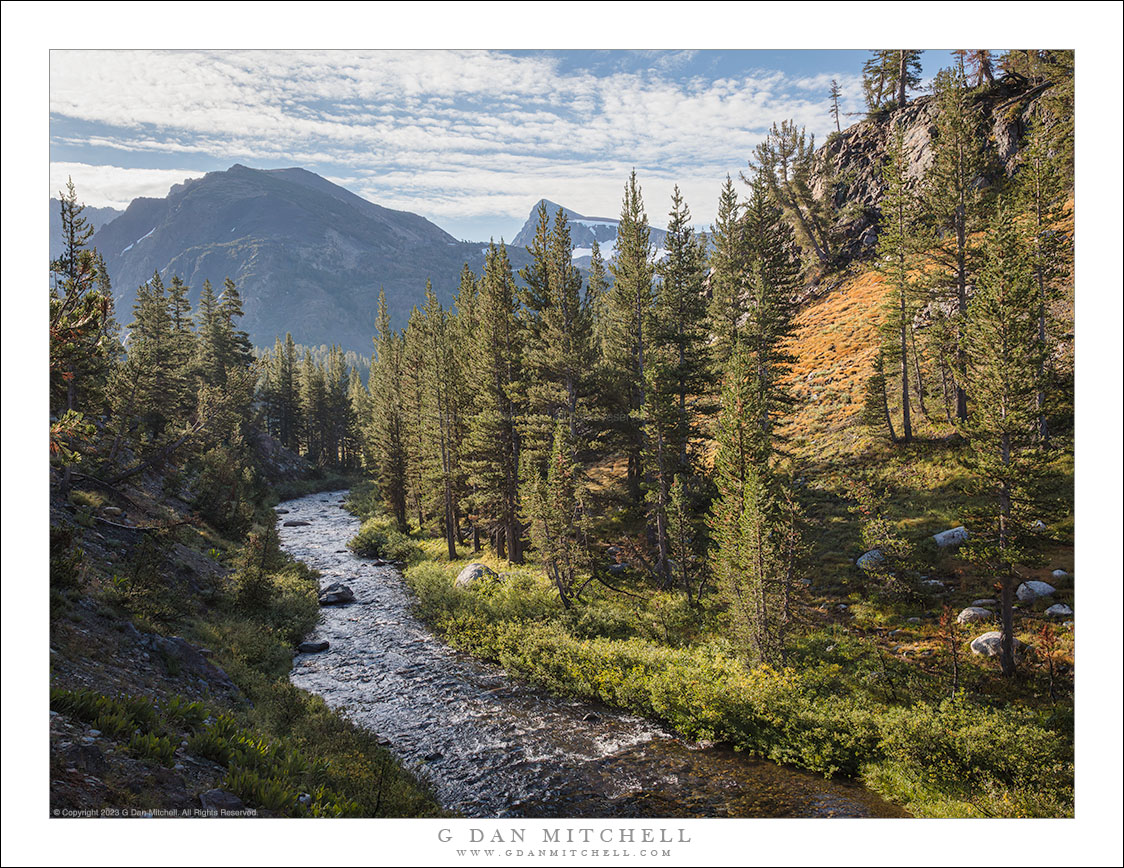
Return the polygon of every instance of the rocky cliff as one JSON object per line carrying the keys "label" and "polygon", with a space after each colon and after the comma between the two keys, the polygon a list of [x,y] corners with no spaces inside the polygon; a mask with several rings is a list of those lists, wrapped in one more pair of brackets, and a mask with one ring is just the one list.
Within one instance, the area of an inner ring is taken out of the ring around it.
{"label": "rocky cliff", "polygon": [[[883,190],[881,171],[892,132],[897,125],[903,127],[909,162],[908,173],[913,183],[920,183],[933,161],[932,145],[936,127],[936,101],[934,96],[922,96],[903,108],[861,121],[830,137],[816,152],[813,176],[813,193],[832,200],[841,213],[835,228],[843,239],[841,254],[850,260],[872,252],[877,239],[877,227]],[[977,182],[984,187],[988,187],[1013,174],[1026,131],[1039,96],[1024,83],[1006,80],[975,96],[979,110],[980,134],[988,145],[988,166]]]}

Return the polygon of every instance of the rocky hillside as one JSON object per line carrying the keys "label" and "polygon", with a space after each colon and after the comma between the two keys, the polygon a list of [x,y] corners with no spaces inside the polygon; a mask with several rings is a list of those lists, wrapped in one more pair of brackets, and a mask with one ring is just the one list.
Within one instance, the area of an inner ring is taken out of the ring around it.
{"label": "rocky hillside", "polygon": [[[380,207],[304,169],[258,170],[239,165],[173,187],[166,199],[137,198],[122,216],[98,230],[92,242],[104,256],[117,297],[118,317],[127,324],[137,286],[159,272],[166,282],[175,273],[190,285],[194,304],[206,278],[218,289],[227,276],[238,285],[246,306],[243,326],[257,345],[268,346],[289,330],[298,342],[310,345],[341,343],[345,349],[369,352],[379,289],[384,287],[395,326],[404,326],[412,308],[421,298],[428,278],[444,302],[450,302],[465,262],[478,272],[482,268],[485,244],[460,242],[420,215]],[[523,264],[518,251],[512,251],[513,265]]]}
{"label": "rocky hillside", "polygon": [[[931,143],[935,132],[936,102],[933,96],[923,96],[901,109],[855,123],[840,133],[833,134],[816,152],[812,192],[818,197],[833,197],[835,205],[844,213],[835,227],[844,239],[842,251],[846,258],[854,258],[872,250],[877,238],[877,225],[883,189],[881,171],[892,132],[899,125],[903,128],[911,178],[919,184],[932,161]],[[980,114],[980,134],[989,144],[991,164],[978,182],[986,187],[1014,172],[1023,138],[1038,99],[1025,85],[1002,84],[976,96]]]}

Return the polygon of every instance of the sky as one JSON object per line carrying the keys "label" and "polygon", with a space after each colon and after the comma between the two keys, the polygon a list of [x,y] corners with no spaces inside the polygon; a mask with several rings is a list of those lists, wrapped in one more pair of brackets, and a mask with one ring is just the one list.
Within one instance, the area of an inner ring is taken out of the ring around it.
{"label": "sky", "polygon": [[[712,222],[724,176],[737,177],[773,122],[793,118],[820,142],[834,127],[827,96],[832,79],[840,84],[845,126],[862,113],[861,66],[868,52],[853,50],[458,50],[339,51],[53,50],[50,54],[50,191],[55,196],[70,176],[88,205],[124,208],[136,196],[164,196],[172,184],[238,163],[257,168],[302,166],[380,205],[420,213],[461,239],[512,238],[540,197],[590,216],[617,216],[626,176],[635,167],[652,224],[665,225],[673,185],[679,184],[697,226]],[[924,53],[925,79],[950,62],[946,50]]]}

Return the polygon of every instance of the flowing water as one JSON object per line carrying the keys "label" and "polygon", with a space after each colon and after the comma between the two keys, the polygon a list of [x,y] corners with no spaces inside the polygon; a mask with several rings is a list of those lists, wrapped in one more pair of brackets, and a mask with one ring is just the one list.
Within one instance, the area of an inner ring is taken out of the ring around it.
{"label": "flowing water", "polygon": [[378,567],[347,552],[346,543],[360,523],[342,508],[343,491],[309,496],[281,504],[284,520],[306,521],[308,526],[280,527],[283,548],[322,574],[321,583],[342,582],[355,591],[355,604],[322,608],[320,624],[311,639],[330,641],[328,652],[296,655],[291,682],[321,696],[329,705],[385,741],[405,765],[430,782],[442,805],[470,817],[902,817],[902,812],[855,783],[831,780],[720,748],[692,744],[650,721],[587,703],[555,697],[508,678],[503,671],[445,646],[412,614],[408,589],[401,575],[391,566]]}

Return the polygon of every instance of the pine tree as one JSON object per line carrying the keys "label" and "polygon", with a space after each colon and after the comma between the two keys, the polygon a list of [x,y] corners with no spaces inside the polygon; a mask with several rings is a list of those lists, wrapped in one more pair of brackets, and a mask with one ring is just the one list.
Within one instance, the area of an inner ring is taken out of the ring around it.
{"label": "pine tree", "polygon": [[554,421],[562,417],[570,428],[572,440],[577,441],[579,404],[584,402],[588,375],[594,362],[592,322],[588,306],[583,303],[581,274],[573,265],[570,232],[564,211],[558,210],[552,224],[542,203],[536,234],[529,251],[532,256],[532,263],[520,272],[526,287],[520,291],[521,307],[518,315],[522,333],[524,383],[522,389],[526,407],[523,432],[523,453],[536,473],[545,472],[553,438]]}
{"label": "pine tree", "polygon": [[[64,247],[60,258],[50,264],[53,279],[50,297],[50,370],[52,410],[78,412],[83,392],[97,392],[96,384],[104,381],[107,371],[119,349],[113,317],[112,297],[103,263],[96,250],[86,247],[94,231],[82,214],[84,206],[78,202],[73,182],[68,180],[67,193],[59,193]],[[91,394],[89,404],[91,408],[97,404],[99,395]]]}
{"label": "pine tree", "polygon": [[465,542],[461,532],[462,524],[466,524],[471,530],[474,551],[479,551],[481,540],[479,530],[475,522],[473,492],[468,480],[468,472],[465,461],[465,445],[468,434],[468,423],[472,413],[473,397],[470,382],[472,367],[472,339],[477,327],[477,282],[475,274],[466,263],[462,268],[458,289],[454,299],[455,310],[450,327],[456,380],[451,391],[451,418],[453,461],[456,470],[454,481],[456,524],[459,544]]}
{"label": "pine tree", "polygon": [[144,430],[151,441],[158,441],[175,419],[180,397],[186,387],[187,372],[177,367],[173,350],[174,332],[166,289],[158,273],[154,273],[152,278],[138,288],[127,347],[130,376],[136,384],[135,407],[118,406],[118,414],[123,420],[134,413],[142,420]]}
{"label": "pine tree", "polygon": [[264,381],[262,398],[265,405],[265,419],[268,432],[289,449],[297,449],[296,432],[298,427],[299,401],[296,388],[296,349],[290,332],[283,343],[278,337],[265,362],[263,375]]}
{"label": "pine tree", "polygon": [[839,101],[841,96],[841,90],[836,79],[832,79],[828,96],[831,102],[829,113],[836,123],[836,132],[841,132],[840,111]]}
{"label": "pine tree", "polygon": [[614,279],[606,302],[605,363],[614,420],[612,427],[613,439],[628,456],[627,487],[634,502],[641,502],[643,434],[640,418],[645,402],[645,358],[651,314],[653,269],[649,224],[634,170],[625,186],[620,220],[618,224],[616,253],[609,267]]}
{"label": "pine tree", "polygon": [[374,458],[374,475],[384,502],[402,532],[408,531],[407,512],[407,461],[403,409],[402,339],[392,329],[384,290],[380,289],[376,324],[375,355],[372,365],[369,383],[371,399],[365,432]]}
{"label": "pine tree", "polygon": [[186,418],[195,410],[196,388],[194,367],[196,338],[194,333],[187,287],[178,275],[173,275],[168,288],[168,308],[171,321],[171,337],[168,349],[169,363],[174,370],[180,372],[174,383],[169,383],[169,388],[176,386],[178,390],[174,396],[173,413],[178,418]]}
{"label": "pine tree", "polygon": [[50,264],[52,283],[50,292],[49,359],[50,408],[53,414],[50,432],[50,453],[66,458],[64,488],[69,485],[72,462],[79,458],[78,444],[93,432],[84,413],[102,409],[108,396],[106,384],[118,360],[121,350],[113,313],[113,297],[104,263],[96,250],[86,248],[94,229],[86,221],[72,181],[68,180],[67,191],[59,194],[64,246],[60,258]]}
{"label": "pine tree", "polygon": [[746,259],[746,236],[744,223],[741,219],[738,198],[731,178],[728,174],[720,195],[716,221],[711,229],[708,285],[710,298],[708,307],[709,329],[712,338],[711,353],[715,368],[715,381],[720,383],[729,359],[740,338],[740,330],[745,308],[743,283],[747,266]]}
{"label": "pine tree", "polygon": [[564,608],[570,608],[576,594],[579,573],[590,568],[587,493],[578,464],[573,457],[577,451],[567,419],[559,418],[555,424],[545,477],[534,471],[525,472],[522,504],[532,543],[547,574],[557,590]]}
{"label": "pine tree", "polygon": [[794,121],[788,120],[774,125],[765,139],[755,148],[752,166],[755,176],[765,180],[773,197],[783,208],[803,245],[810,249],[819,263],[827,264],[834,258],[836,241],[832,228],[835,217],[835,204],[823,195],[818,196],[814,193],[812,179],[815,146],[814,137],[807,138],[804,127],[798,127]]}
{"label": "pine tree", "polygon": [[422,313],[415,306],[402,336],[402,398],[404,439],[407,473],[407,501],[420,529],[425,527],[432,512],[425,474],[428,466],[431,442],[427,440],[426,409],[430,386],[425,371],[425,339]]}
{"label": "pine tree", "polygon": [[799,249],[792,229],[784,219],[782,210],[768,192],[768,184],[758,175],[752,180],[750,196],[743,217],[747,242],[747,270],[745,280],[744,318],[739,346],[744,346],[751,364],[755,395],[753,403],[756,446],[754,452],[760,462],[768,461],[777,449],[776,423],[793,402],[784,382],[794,360],[786,346],[793,333],[793,320],[796,310],[796,294],[800,286]]}
{"label": "pine tree", "polygon": [[328,464],[341,469],[346,467],[348,460],[348,445],[352,440],[356,421],[348,393],[349,385],[349,369],[342,350],[338,345],[331,345],[323,370],[325,387],[324,455]]}
{"label": "pine tree", "polygon": [[1030,529],[1044,462],[1037,448],[1039,375],[1043,346],[1039,339],[1037,308],[1038,296],[1033,261],[1008,203],[1001,201],[985,242],[984,258],[965,331],[968,381],[976,398],[967,428],[971,447],[973,476],[994,505],[971,545],[972,556],[1001,583],[1001,669],[1006,677],[1015,673],[1013,606],[1017,564],[1028,562],[1036,538]]}
{"label": "pine tree", "polygon": [[977,88],[986,85],[990,86],[995,83],[993,62],[990,50],[969,50],[965,53],[964,64],[972,78],[972,85]]}
{"label": "pine tree", "polygon": [[712,391],[712,363],[708,346],[707,305],[703,290],[705,254],[704,244],[696,237],[690,222],[690,211],[677,186],[673,188],[672,205],[664,247],[666,254],[655,268],[660,278],[656,287],[651,330],[651,342],[666,349],[668,366],[662,378],[671,390],[674,416],[668,429],[667,454],[677,465],[670,474],[692,473],[692,462],[688,454],[689,443],[698,435],[698,417],[710,409],[699,401]]}
{"label": "pine tree", "polygon": [[912,438],[911,398],[909,383],[909,348],[917,290],[915,277],[917,236],[918,204],[915,194],[908,186],[903,130],[895,127],[882,171],[884,192],[881,204],[880,229],[878,239],[878,269],[884,276],[889,289],[886,305],[886,318],[883,329],[884,340],[882,357],[896,365],[900,374],[902,427],[901,441],[908,444]]}
{"label": "pine tree", "polygon": [[244,314],[241,296],[234,283],[230,278],[225,278],[223,287],[223,291],[219,299],[219,308],[222,318],[224,334],[223,359],[223,370],[249,368],[253,359],[253,347],[247,333],[237,327],[237,322]]}
{"label": "pine tree", "polygon": [[204,280],[196,315],[197,319],[196,330],[196,350],[197,354],[196,367],[203,382],[210,385],[221,385],[225,379],[225,372],[223,366],[223,346],[225,341],[220,305],[209,280]]}
{"label": "pine tree", "polygon": [[605,263],[602,257],[599,244],[595,238],[591,248],[591,259],[585,297],[585,304],[591,323],[592,337],[595,365],[599,368],[604,365],[607,342],[606,332],[609,327],[608,304],[608,294],[609,284]]}
{"label": "pine tree", "polygon": [[313,359],[310,352],[306,351],[300,366],[300,381],[302,429],[302,437],[306,456],[311,463],[320,465],[325,463],[328,457],[326,454],[327,394],[324,371]]}
{"label": "pine tree", "polygon": [[711,559],[713,573],[730,612],[734,638],[748,661],[778,665],[784,663],[798,541],[793,503],[769,465],[759,460],[758,393],[749,352],[739,345],[731,358],[722,395],[722,409],[719,417],[714,471],[718,494],[708,521],[715,547]]}
{"label": "pine tree", "polygon": [[492,243],[487,251],[484,269],[479,285],[476,308],[477,328],[473,336],[471,381],[476,400],[468,425],[466,465],[469,471],[468,480],[473,487],[477,513],[483,527],[495,540],[497,553],[516,563],[522,563],[522,525],[519,519],[518,494],[520,447],[517,406],[513,398],[517,393],[521,352],[516,314],[517,302],[514,279],[505,246]]}
{"label": "pine tree", "polygon": [[449,316],[438,300],[428,280],[425,294],[426,302],[424,321],[426,375],[430,382],[430,398],[427,409],[427,439],[434,444],[437,461],[434,469],[440,498],[443,531],[450,561],[457,558],[456,545],[458,534],[456,526],[456,482],[459,470],[456,465],[456,452],[453,441],[455,420],[454,391],[458,379]]}
{"label": "pine tree", "polygon": [[920,50],[900,49],[873,51],[863,67],[863,82],[868,109],[873,112],[890,107],[902,108],[907,104],[909,91],[917,89],[921,82]]}
{"label": "pine tree", "polygon": [[704,540],[703,528],[698,520],[699,512],[696,508],[697,496],[692,496],[691,481],[684,474],[677,474],[672,483],[667,508],[671,582],[681,587],[689,605],[696,606],[701,602],[705,587],[705,573],[699,566],[700,551]]}
{"label": "pine tree", "polygon": [[[933,160],[924,180],[922,197],[926,220],[933,235],[928,242],[929,254],[939,267],[934,276],[938,283],[934,296],[935,304],[930,306],[935,312],[931,344],[935,347],[943,366],[952,370],[956,399],[956,416],[962,423],[967,417],[967,395],[963,387],[965,359],[960,339],[968,304],[968,288],[972,281],[974,250],[971,239],[983,221],[984,203],[978,182],[985,169],[985,156],[979,135],[980,113],[968,88],[963,68],[941,70],[935,79],[936,111],[935,135],[932,146]],[[948,317],[942,312],[950,300],[955,306],[955,313]]]}
{"label": "pine tree", "polygon": [[1026,144],[1020,154],[1020,165],[1016,178],[1016,197],[1024,228],[1029,238],[1029,250],[1037,290],[1036,311],[1038,323],[1038,336],[1042,349],[1038,374],[1039,390],[1036,400],[1039,416],[1039,441],[1047,449],[1050,439],[1049,420],[1052,378],[1048,369],[1048,313],[1051,302],[1057,297],[1059,280],[1067,273],[1072,257],[1072,238],[1057,228],[1064,216],[1065,200],[1068,192],[1063,154],[1050,148],[1051,136],[1040,111],[1029,131]]}

